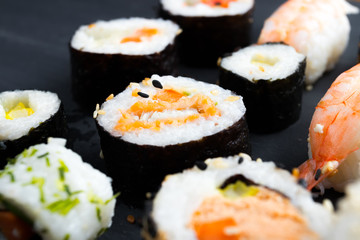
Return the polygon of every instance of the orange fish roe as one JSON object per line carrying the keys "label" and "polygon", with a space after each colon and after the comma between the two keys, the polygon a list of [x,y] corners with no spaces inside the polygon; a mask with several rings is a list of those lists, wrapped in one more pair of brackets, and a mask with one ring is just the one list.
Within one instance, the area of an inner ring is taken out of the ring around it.
{"label": "orange fish roe", "polygon": [[[145,99],[143,98],[134,104],[128,109],[125,111],[121,111],[122,116],[115,127],[115,130],[123,132],[135,131],[141,129],[150,129],[155,131],[159,131],[162,125],[174,125],[179,126],[203,117],[206,118],[217,115],[221,116],[220,112],[216,107],[214,102],[207,96],[201,94],[197,94],[191,97],[187,97],[184,94],[172,89],[165,89],[160,91],[151,98],[153,99]],[[143,114],[147,113],[162,112],[166,110],[187,110],[189,109],[195,109],[197,113],[189,115],[190,116],[167,119],[160,119],[152,121],[142,120],[140,119]],[[136,89],[131,93],[134,96],[137,89]]]}
{"label": "orange fish roe", "polygon": [[256,187],[260,190],[254,196],[240,197],[233,199],[229,199],[221,195],[219,195],[205,199],[193,214],[191,220],[190,225],[194,229],[199,240],[210,240],[214,239],[221,240],[246,239],[317,239],[319,238],[313,231],[308,228],[306,221],[300,214],[298,210],[291,204],[290,200],[278,193],[263,187]]}
{"label": "orange fish roe", "polygon": [[158,33],[158,30],[155,28],[142,28],[140,29],[139,29],[131,36],[126,37],[121,40],[121,43],[134,42],[141,42],[143,38],[150,38]]}
{"label": "orange fish roe", "polygon": [[212,7],[218,6],[219,7],[227,8],[229,7],[229,3],[231,2],[235,2],[238,0],[201,0],[201,2],[208,5]]}

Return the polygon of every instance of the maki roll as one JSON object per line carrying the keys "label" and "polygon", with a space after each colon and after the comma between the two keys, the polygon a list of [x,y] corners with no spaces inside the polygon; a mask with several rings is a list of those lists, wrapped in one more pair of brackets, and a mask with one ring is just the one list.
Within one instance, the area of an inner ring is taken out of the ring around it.
{"label": "maki roll", "polygon": [[200,82],[189,78],[153,75],[139,83],[131,83],[126,90],[114,97],[110,96],[95,113],[98,130],[100,137],[102,151],[109,173],[114,180],[115,186],[119,187],[121,192],[137,193],[142,193],[156,190],[158,186],[166,174],[177,172],[197,164],[202,164],[202,160],[208,157],[227,156],[241,151],[249,152],[248,130],[245,118],[245,109],[241,96],[234,95],[229,90],[225,90],[216,85]]}
{"label": "maki roll", "polygon": [[247,109],[247,118],[250,130],[254,132],[272,132],[284,129],[299,119],[301,108],[301,104],[304,79],[304,74],[306,62],[304,55],[298,53],[290,46],[279,43],[272,43],[261,45],[254,45],[239,50],[226,57],[222,58],[219,62],[220,74],[219,80],[220,86],[234,91],[243,96],[245,105]]}
{"label": "maki roll", "polygon": [[219,0],[215,1],[211,0],[160,0],[160,16],[166,19],[170,19],[180,25],[184,32],[179,37],[179,43],[180,49],[179,54],[182,61],[188,65],[199,66],[216,66],[216,60],[225,53],[233,51],[236,47],[244,47],[250,44],[250,33],[253,20],[254,0]]}
{"label": "maki roll", "polygon": [[95,103],[102,102],[111,93],[117,93],[122,91],[132,81],[138,82],[146,77],[155,73],[164,74],[173,74],[176,68],[176,37],[181,31],[177,25],[172,22],[159,19],[130,18],[126,19],[117,19],[109,21],[98,21],[89,25],[81,26],[75,33],[71,41],[70,50],[72,73],[72,81],[74,98],[81,104],[89,108],[93,108]]}
{"label": "maki roll", "polygon": [[230,157],[209,159],[205,161],[206,166],[205,170],[195,167],[177,174],[167,176],[153,201],[152,207],[142,233],[145,239],[169,239],[173,240],[208,239],[299,239],[319,239],[327,234],[332,220],[332,212],[320,204],[313,201],[310,193],[296,182],[295,178],[286,171],[278,168],[271,162],[253,161],[245,153]]}
{"label": "maki roll", "polygon": [[18,90],[14,91],[7,91],[0,93],[0,166],[4,166],[6,163],[6,159],[13,157],[24,150],[26,148],[37,143],[42,143],[46,142],[48,137],[65,137],[67,130],[63,107],[61,102],[56,93],[34,90]]}
{"label": "maki roll", "polygon": [[322,76],[324,72],[332,69],[335,65],[347,46],[349,39],[351,27],[347,14],[353,14],[359,12],[358,8],[349,4],[347,0],[288,0],[281,5],[265,22],[260,34],[258,41],[259,44],[270,42],[284,42],[292,46],[299,52],[303,54],[307,57],[307,64],[305,73],[306,77],[305,82],[308,85],[312,85]]}
{"label": "maki roll", "polygon": [[105,231],[111,224],[111,220],[114,214],[115,199],[109,178],[83,161],[79,155],[64,147],[65,143],[64,139],[49,138],[49,143],[35,145],[25,150],[9,162],[4,170],[0,171],[0,231],[9,239],[20,239],[83,240],[94,239]]}

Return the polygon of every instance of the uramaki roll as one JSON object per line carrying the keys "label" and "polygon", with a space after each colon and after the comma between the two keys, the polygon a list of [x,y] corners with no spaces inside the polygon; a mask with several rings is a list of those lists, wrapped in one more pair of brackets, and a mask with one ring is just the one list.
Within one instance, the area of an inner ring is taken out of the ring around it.
{"label": "uramaki roll", "polygon": [[182,62],[189,65],[198,66],[216,66],[216,60],[225,53],[234,51],[235,48],[248,46],[250,42],[250,33],[253,20],[254,0],[219,0],[215,1],[209,0],[160,0],[160,16],[166,19],[169,19],[177,23],[183,29],[183,33],[179,37],[179,54]]}
{"label": "uramaki roll", "polygon": [[123,192],[137,192],[141,193],[155,190],[165,175],[183,170],[208,157],[227,156],[241,151],[250,152],[250,146],[248,140],[248,130],[245,118],[245,109],[241,96],[234,95],[229,90],[225,90],[216,85],[196,81],[190,78],[154,75],[139,84],[133,83],[124,91],[112,99],[112,95],[95,113],[98,130],[100,137],[102,151],[110,174],[114,180],[115,185]]}
{"label": "uramaki roll", "polygon": [[302,95],[304,82],[304,74],[306,63],[304,55],[297,53],[293,47],[280,43],[270,43],[268,44],[250,46],[239,50],[223,58],[219,62],[220,74],[219,81],[221,86],[236,92],[244,97],[244,102],[247,109],[247,118],[250,131],[257,132],[272,132],[284,129],[298,120],[301,112]]}
{"label": "uramaki roll", "polygon": [[177,25],[173,22],[160,19],[129,18],[127,19],[117,19],[109,21],[98,21],[89,25],[81,26],[75,33],[71,41],[70,46],[73,92],[75,100],[88,108],[92,108],[96,103],[103,102],[110,93],[120,93],[132,81],[138,82],[146,77],[156,73],[163,74],[173,74],[176,69],[176,37],[181,31]]}

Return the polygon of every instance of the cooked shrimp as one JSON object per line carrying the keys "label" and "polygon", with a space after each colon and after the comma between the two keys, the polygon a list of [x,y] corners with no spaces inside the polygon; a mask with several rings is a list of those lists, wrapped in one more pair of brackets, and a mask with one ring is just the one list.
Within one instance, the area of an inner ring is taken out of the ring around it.
{"label": "cooked shrimp", "polygon": [[313,84],[326,70],[330,70],[335,64],[347,45],[350,31],[350,24],[346,14],[359,12],[357,8],[349,4],[344,0],[289,0],[282,5],[266,20],[258,41],[259,44],[270,42],[284,42],[292,46],[299,52],[307,56],[306,79],[306,84]]}
{"label": "cooked shrimp", "polygon": [[312,188],[318,183],[326,177],[337,172],[337,168],[346,158],[349,154],[357,150],[360,145],[360,63],[340,75],[333,83],[324,96],[320,101],[317,106],[310,125],[309,134],[312,157],[299,167],[300,173],[299,177],[305,179],[308,189]]}

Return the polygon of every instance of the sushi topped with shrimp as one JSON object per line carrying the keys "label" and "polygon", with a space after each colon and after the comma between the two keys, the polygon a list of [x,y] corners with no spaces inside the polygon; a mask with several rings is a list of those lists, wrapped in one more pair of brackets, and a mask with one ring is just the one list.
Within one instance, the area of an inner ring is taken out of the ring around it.
{"label": "sushi topped with shrimp", "polygon": [[358,151],[360,142],[360,63],[340,75],[332,84],[317,106],[312,119],[309,130],[309,142],[311,153],[310,159],[303,163],[299,168],[301,181],[306,182],[308,189],[311,189],[327,177],[326,186],[331,186],[338,190],[342,190],[346,184],[360,177],[359,165],[360,161],[360,152]]}
{"label": "sushi topped with shrimp", "polygon": [[289,0],[280,6],[265,22],[258,40],[259,44],[270,42],[283,42],[294,47],[299,52],[307,56],[307,61],[306,69],[305,73],[306,77],[305,84],[312,85],[322,76],[324,72],[333,68],[339,58],[346,48],[349,39],[350,29],[350,24],[346,14],[358,13],[358,8],[351,5],[344,0]]}
{"label": "sushi topped with shrimp", "polygon": [[152,210],[142,232],[145,239],[199,240],[210,239],[224,240],[247,239],[319,239],[325,236],[332,221],[332,212],[320,204],[313,201],[310,193],[297,183],[288,171],[277,168],[273,162],[252,161],[247,154],[240,154],[232,157],[207,159],[202,168],[196,167],[177,174],[167,176],[163,182],[161,188],[155,197],[153,203]]}

